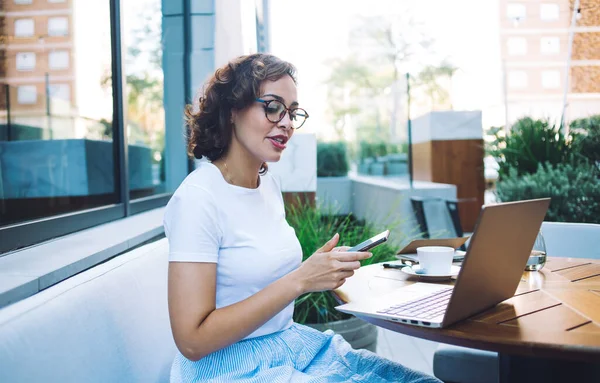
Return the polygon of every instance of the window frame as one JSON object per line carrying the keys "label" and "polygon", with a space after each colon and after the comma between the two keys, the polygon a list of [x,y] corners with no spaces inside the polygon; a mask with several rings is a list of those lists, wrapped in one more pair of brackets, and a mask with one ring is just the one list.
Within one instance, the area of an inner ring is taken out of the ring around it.
{"label": "window frame", "polygon": [[[61,49],[57,49],[48,52],[48,68],[51,70],[69,70],[71,66],[71,63],[70,54],[69,50]],[[53,63],[53,58],[56,59],[56,58],[60,53],[61,57],[63,54],[66,55],[66,66],[57,66],[52,64],[56,64],[55,62]]]}
{"label": "window frame", "polygon": [[[33,18],[29,17],[22,17],[14,20],[14,34],[15,38],[20,39],[26,39],[35,37],[35,33],[36,28],[35,21]],[[31,34],[21,34],[17,33],[17,28],[18,30],[17,24],[21,24],[25,22],[30,22],[32,26]]]}
{"label": "window frame", "polygon": [[[23,51],[21,52],[17,52],[15,58],[15,69],[19,72],[30,72],[35,71],[37,63],[37,56],[36,52],[30,51]],[[33,65],[30,67],[26,67],[24,68],[19,66],[20,57],[25,57],[22,55],[33,55]]]}
{"label": "window frame", "polygon": [[121,17],[121,0],[109,0],[110,7],[112,75],[113,111],[113,156],[115,183],[115,192],[119,197],[117,203],[99,207],[12,224],[0,228],[0,257],[7,255],[16,250],[99,225],[120,219],[166,205],[172,194],[172,192],[154,195],[130,201],[129,194],[129,188],[127,154],[127,138],[124,132],[125,105],[123,61],[121,54]]}
{"label": "window frame", "polygon": [[[561,44],[560,37],[556,36],[542,36],[540,39],[540,52],[541,54],[546,56],[553,55],[557,55],[561,53]],[[549,46],[556,47],[556,50],[547,50],[548,45]],[[549,43],[550,41],[554,42],[550,44]],[[555,42],[556,42],[556,44],[552,44]]]}
{"label": "window frame", "polygon": [[[543,22],[555,22],[559,20],[560,20],[560,6],[558,3],[554,2],[542,2],[544,3],[540,3],[540,20]],[[552,14],[552,18],[547,17],[543,17],[544,15],[548,15],[547,9],[548,11],[549,7],[555,8],[553,13]]]}
{"label": "window frame", "polygon": [[[524,2],[513,1],[506,4],[506,18],[511,21],[515,21],[522,22],[527,19],[527,6]],[[523,11],[518,15],[513,11],[518,8]]]}
{"label": "window frame", "polygon": [[[50,37],[65,37],[69,36],[70,32],[70,26],[69,17],[65,16],[53,16],[48,18],[47,25],[47,35]],[[50,25],[57,22],[59,20],[65,22],[65,30],[52,29]]]}

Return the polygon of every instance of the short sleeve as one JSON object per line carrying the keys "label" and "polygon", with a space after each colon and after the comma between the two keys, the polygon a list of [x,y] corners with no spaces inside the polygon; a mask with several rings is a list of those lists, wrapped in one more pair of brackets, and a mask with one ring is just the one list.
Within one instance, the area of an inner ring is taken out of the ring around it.
{"label": "short sleeve", "polygon": [[220,244],[222,236],[219,223],[217,209],[212,196],[206,191],[198,187],[187,185],[182,185],[173,196],[167,205],[163,222],[169,245],[169,261],[180,262],[204,262],[217,263]]}

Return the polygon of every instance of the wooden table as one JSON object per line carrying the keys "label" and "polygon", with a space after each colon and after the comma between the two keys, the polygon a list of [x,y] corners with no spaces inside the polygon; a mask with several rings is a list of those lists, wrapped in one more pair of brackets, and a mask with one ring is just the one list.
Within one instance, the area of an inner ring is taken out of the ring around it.
{"label": "wooden table", "polygon": [[[491,309],[443,329],[434,329],[407,325],[385,320],[365,317],[360,318],[378,326],[408,335],[439,342],[499,352],[501,356],[505,355],[566,361],[565,363],[600,364],[600,261],[576,258],[549,258],[545,267],[540,272],[525,272],[514,296]],[[379,295],[420,280],[395,269],[384,269],[379,263],[361,268],[335,293],[341,301],[348,302]],[[512,381],[516,379],[503,377]]]}

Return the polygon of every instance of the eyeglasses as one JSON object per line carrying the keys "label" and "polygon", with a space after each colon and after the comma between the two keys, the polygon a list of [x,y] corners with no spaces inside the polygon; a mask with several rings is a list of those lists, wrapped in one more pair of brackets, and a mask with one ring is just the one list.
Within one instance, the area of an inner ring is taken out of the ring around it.
{"label": "eyeglasses", "polygon": [[284,118],[286,113],[289,113],[290,121],[291,119],[293,129],[299,129],[304,123],[309,116],[305,110],[301,108],[287,108],[284,103],[278,100],[265,100],[259,98],[255,101],[263,103],[265,111],[265,115],[268,120],[273,123],[278,123]]}

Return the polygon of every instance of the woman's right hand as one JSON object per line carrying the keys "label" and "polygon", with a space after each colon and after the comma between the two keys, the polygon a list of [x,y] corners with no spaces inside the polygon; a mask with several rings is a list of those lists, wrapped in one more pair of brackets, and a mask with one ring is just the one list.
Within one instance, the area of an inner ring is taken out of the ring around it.
{"label": "woman's right hand", "polygon": [[352,252],[340,251],[340,248],[335,248],[339,240],[339,234],[336,233],[326,244],[319,249],[305,261],[301,265],[294,273],[301,285],[301,292],[304,293],[331,290],[335,289],[343,285],[346,279],[354,274],[354,271],[360,267],[360,260],[367,259],[373,255],[369,252]]}

